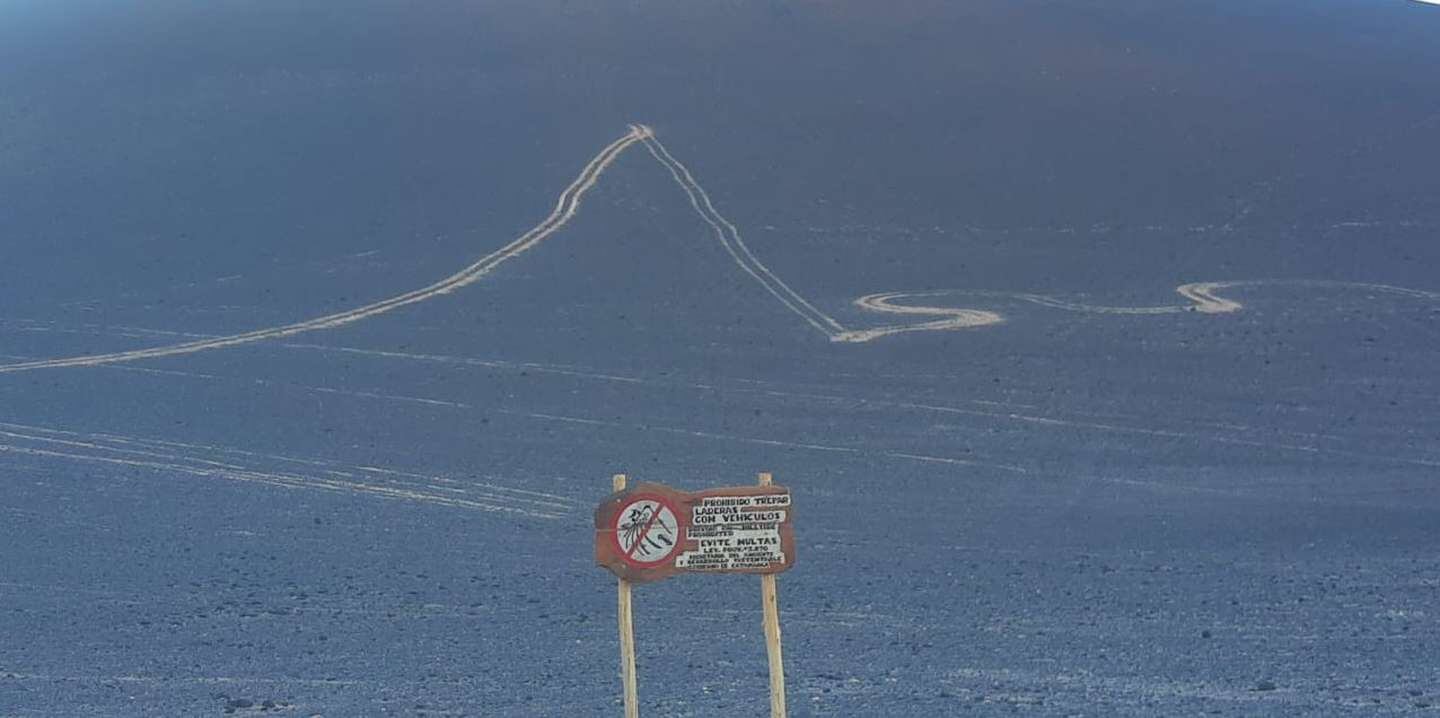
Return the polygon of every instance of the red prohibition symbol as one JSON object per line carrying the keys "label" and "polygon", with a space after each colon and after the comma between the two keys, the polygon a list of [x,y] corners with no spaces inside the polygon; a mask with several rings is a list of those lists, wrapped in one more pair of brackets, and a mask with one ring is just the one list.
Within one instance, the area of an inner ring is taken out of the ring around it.
{"label": "red prohibition symbol", "polygon": [[632,497],[616,515],[613,536],[621,557],[627,563],[638,568],[652,567],[665,561],[675,553],[681,542],[681,529],[675,508],[664,498],[656,494],[642,494]]}

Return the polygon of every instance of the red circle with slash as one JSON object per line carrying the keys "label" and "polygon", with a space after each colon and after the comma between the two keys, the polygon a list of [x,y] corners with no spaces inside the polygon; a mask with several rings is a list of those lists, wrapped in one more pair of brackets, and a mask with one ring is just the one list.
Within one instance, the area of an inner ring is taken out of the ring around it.
{"label": "red circle with slash", "polygon": [[665,497],[649,493],[632,496],[615,516],[612,536],[619,554],[626,563],[637,568],[652,568],[672,557],[680,547],[682,530],[677,509]]}

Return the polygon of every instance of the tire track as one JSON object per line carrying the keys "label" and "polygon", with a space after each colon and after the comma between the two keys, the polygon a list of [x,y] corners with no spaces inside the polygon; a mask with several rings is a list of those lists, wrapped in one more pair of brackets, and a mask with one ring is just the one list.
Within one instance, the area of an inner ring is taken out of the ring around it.
{"label": "tire track", "polygon": [[758,282],[773,296],[814,328],[832,338],[845,334],[849,331],[836,320],[806,300],[776,275],[751,252],[734,224],[717,211],[708,194],[695,179],[686,166],[669,153],[650,128],[639,124],[644,133],[643,141],[652,156],[669,171],[675,181],[686,194],[692,207],[712,229],[717,239],[740,268]]}
{"label": "tire track", "polygon": [[934,331],[984,326],[1004,321],[1000,314],[988,310],[926,306],[902,303],[906,300],[929,300],[936,297],[980,297],[992,300],[1025,302],[1050,308],[1079,313],[1118,315],[1158,315],[1183,313],[1224,314],[1237,312],[1245,307],[1238,301],[1220,296],[1218,292],[1232,288],[1287,287],[1338,290],[1359,290],[1440,303],[1440,293],[1381,284],[1324,280],[1282,279],[1257,279],[1202,282],[1182,284],[1175,289],[1176,293],[1189,300],[1188,304],[1150,306],[1112,306],[1081,303],[1043,294],[957,289],[878,293],[861,297],[853,302],[858,308],[877,313],[912,315],[937,315],[944,318],[916,324],[886,326],[847,332],[840,336],[831,336],[832,341],[863,342],[903,332]]}
{"label": "tire track", "polygon": [[574,500],[563,496],[481,482],[471,482],[372,466],[351,466],[328,461],[284,456],[224,447],[104,433],[86,433],[20,424],[0,422],[0,453],[151,470],[266,484],[285,488],[318,490],[431,504],[476,511],[506,513],[539,519],[560,520],[577,508]]}
{"label": "tire track", "polygon": [[648,135],[648,127],[632,126],[630,132],[608,145],[587,164],[576,178],[561,194],[553,211],[535,227],[495,252],[485,256],[458,272],[428,286],[345,311],[295,323],[238,334],[158,347],[119,352],[0,365],[0,373],[9,373],[36,369],[91,366],[187,354],[291,336],[308,332],[339,327],[452,292],[475,282],[505,262],[531,249],[563,227],[577,212],[584,194],[596,184],[602,174],[625,150]]}
{"label": "tire track", "polygon": [[[586,370],[580,367],[320,345],[284,343],[285,348],[365,356],[398,360],[525,371],[629,385],[759,396],[784,401],[810,401],[856,409],[913,411],[1051,428],[1269,449],[1430,468],[1440,467],[1440,460],[1432,454],[1400,455],[1351,450],[1331,444],[1356,440],[1351,436],[1287,430],[1274,431],[1286,440],[1254,438],[1255,427],[1188,419],[1185,426],[1169,428],[1143,423],[1141,417],[1078,412],[1044,413],[1035,405],[974,399],[963,400],[966,406],[890,397],[880,398],[824,391],[808,391],[767,388],[765,381],[749,387],[674,379],[666,380]],[[446,400],[252,379],[255,384],[281,386],[308,391],[470,410],[478,408],[468,404]],[[873,449],[890,458],[975,464],[1013,470],[1015,465],[946,457],[924,456],[883,449]],[[211,380],[239,380],[232,377],[130,366],[111,368]],[[494,412],[561,421],[610,425],[603,421],[491,408]],[[1393,290],[1409,297],[1428,293],[1382,285],[1339,285]],[[791,446],[838,451],[871,452],[872,447],[809,447],[800,442]],[[647,430],[702,435],[686,427],[644,426]],[[761,441],[754,437],[716,435],[709,438],[737,441]],[[150,331],[132,328],[133,333]]]}
{"label": "tire track", "polygon": [[1175,289],[1189,304],[1129,307],[1083,304],[1044,294],[957,289],[887,292],[862,296],[854,301],[855,306],[872,313],[936,318],[853,330],[809,301],[761,261],[747,245],[735,224],[723,216],[690,170],[669,151],[648,125],[634,124],[627,133],[602,149],[560,195],[553,211],[531,230],[454,274],[425,287],[359,307],[305,321],[232,335],[203,338],[164,346],[118,352],[0,364],[0,374],[47,368],[94,366],[207,351],[339,327],[455,291],[481,279],[503,263],[530,250],[563,227],[575,216],[584,195],[597,183],[605,170],[627,149],[639,141],[668,172],[736,265],[786,308],[835,343],[864,343],[901,333],[955,330],[993,325],[1005,321],[1001,313],[988,309],[937,306],[906,301],[948,296],[967,296],[1023,302],[1069,311],[1094,314],[1153,315],[1195,312],[1206,314],[1234,313],[1244,308],[1240,302],[1216,294],[1221,290],[1274,285],[1365,290],[1431,301],[1440,300],[1440,293],[1386,285],[1319,280],[1241,280],[1186,283]]}

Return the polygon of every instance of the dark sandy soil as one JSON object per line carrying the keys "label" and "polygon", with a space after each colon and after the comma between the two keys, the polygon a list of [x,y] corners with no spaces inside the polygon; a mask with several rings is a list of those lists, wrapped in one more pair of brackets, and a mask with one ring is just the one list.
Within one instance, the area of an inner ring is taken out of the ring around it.
{"label": "dark sandy soil", "polygon": [[[854,716],[1375,715],[1440,711],[1440,162],[1440,8],[1405,2],[1066,2],[955,5],[551,3],[505,9],[450,3],[5,3],[0,17],[0,716],[383,715],[585,716],[618,714],[614,580],[591,562],[591,511],[617,472],[686,489],[749,483],[765,469],[795,493],[799,564],[779,580],[792,715]],[[763,715],[766,679],[756,579],[689,576],[636,590],[643,713],[672,716]],[[352,310],[446,279],[537,226],[590,159],[642,122],[694,176],[686,185],[633,137],[544,238],[460,285],[366,317]],[[137,359],[127,353],[329,318],[335,326]],[[974,310],[917,315],[866,311],[856,298],[895,293],[892,305]],[[841,341],[873,328],[944,320],[956,325]],[[714,204],[698,212],[686,188]]]}

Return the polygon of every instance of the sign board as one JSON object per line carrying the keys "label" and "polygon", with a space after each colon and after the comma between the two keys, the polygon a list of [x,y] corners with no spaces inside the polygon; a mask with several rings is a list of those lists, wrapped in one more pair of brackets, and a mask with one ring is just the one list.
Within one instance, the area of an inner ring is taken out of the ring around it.
{"label": "sign board", "polygon": [[734,573],[775,574],[789,569],[795,562],[793,511],[789,489],[776,485],[730,487],[687,493],[654,483],[641,483],[628,490],[613,494],[602,501],[595,511],[595,556],[598,563],[625,580],[636,582],[656,581],[681,573]]}

